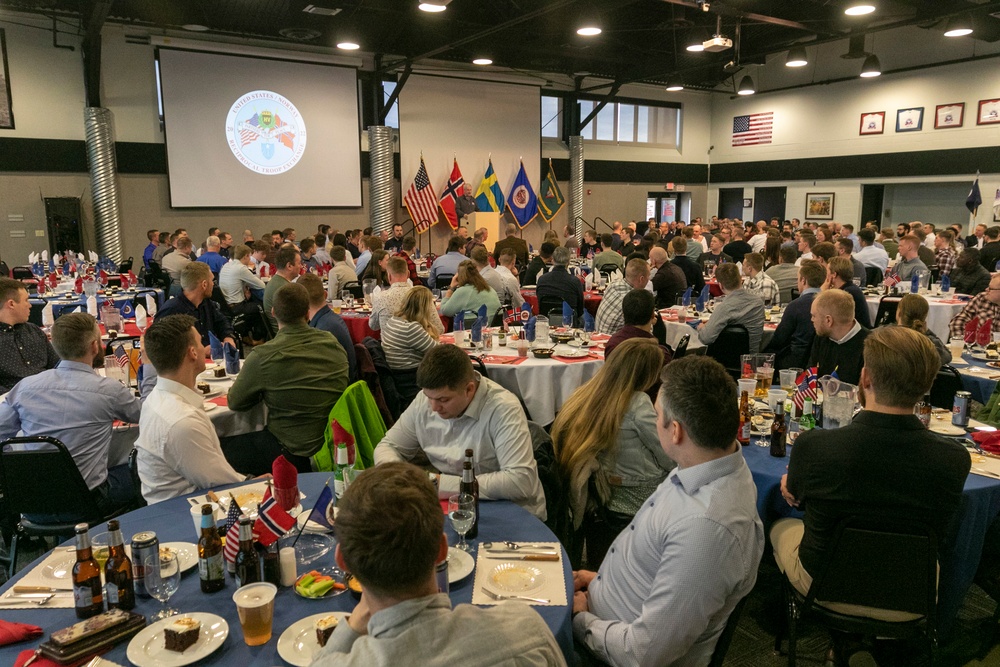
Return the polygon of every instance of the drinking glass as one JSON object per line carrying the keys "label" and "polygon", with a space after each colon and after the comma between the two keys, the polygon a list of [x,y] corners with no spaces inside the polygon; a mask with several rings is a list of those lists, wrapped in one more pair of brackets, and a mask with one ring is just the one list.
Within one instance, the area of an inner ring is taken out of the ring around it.
{"label": "drinking glass", "polygon": [[237,589],[233,596],[245,642],[249,646],[258,646],[266,643],[271,639],[272,631],[274,604],[274,599],[277,589],[274,584],[266,582],[256,582]]}
{"label": "drinking glass", "polygon": [[767,410],[757,411],[756,415],[763,419],[757,427],[759,430],[759,435],[755,443],[758,447],[769,447],[771,438],[771,430],[775,417],[774,412]]}
{"label": "drinking glass", "polygon": [[448,507],[448,513],[453,528],[460,538],[456,548],[466,551],[471,551],[470,545],[466,542],[465,535],[471,528],[475,520],[475,499],[471,494],[461,493],[449,496]]}
{"label": "drinking glass", "polygon": [[954,337],[949,340],[948,348],[951,353],[954,360],[960,361],[965,348],[965,342],[963,337]]}
{"label": "drinking glass", "polygon": [[362,288],[366,305],[370,308],[372,305],[372,294],[377,284],[377,280],[372,278],[363,280],[362,284]]}
{"label": "drinking glass", "polygon": [[770,366],[761,366],[757,368],[757,374],[758,384],[756,390],[756,397],[766,397],[770,389],[773,375],[773,368]]}
{"label": "drinking glass", "polygon": [[105,532],[92,536],[91,541],[92,553],[94,558],[97,562],[103,576],[105,564],[109,556],[109,545],[110,533]]}
{"label": "drinking glass", "polygon": [[169,608],[167,604],[170,598],[179,588],[181,571],[178,554],[172,552],[165,552],[151,555],[144,560],[145,573],[144,584],[148,592],[161,603],[162,608],[158,613],[151,617],[151,621],[157,621],[178,614],[176,610]]}
{"label": "drinking glass", "polygon": [[344,290],[342,293],[342,299],[344,307],[348,309],[353,309],[354,305],[354,298],[353,293],[348,290]]}

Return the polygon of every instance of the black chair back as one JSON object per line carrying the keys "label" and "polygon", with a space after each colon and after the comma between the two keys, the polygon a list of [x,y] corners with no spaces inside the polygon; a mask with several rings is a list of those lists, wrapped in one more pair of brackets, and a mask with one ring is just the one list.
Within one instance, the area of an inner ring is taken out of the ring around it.
{"label": "black chair back", "polygon": [[866,278],[866,284],[870,286],[882,284],[884,277],[882,270],[877,267],[865,266]]}
{"label": "black chair back", "polygon": [[9,267],[6,262],[0,260],[0,277],[11,277],[11,272]]}
{"label": "black chair back", "polygon": [[470,356],[471,361],[475,371],[476,371],[484,378],[489,379],[489,376],[487,368],[482,358],[478,356]]}
{"label": "black chair back", "polygon": [[672,359],[676,360],[685,356],[687,351],[690,339],[690,334],[684,334],[678,343],[673,353]]}
{"label": "black chair back", "polygon": [[950,409],[953,407],[955,394],[963,389],[963,383],[960,374],[954,367],[949,364],[941,367],[938,372],[932,385],[930,392],[930,402],[933,407]]}
{"label": "black chair back", "polygon": [[131,270],[132,270],[134,262],[133,257],[129,256],[127,260],[118,265],[118,269],[120,273],[126,273]]}
{"label": "black chair back", "polygon": [[611,274],[618,270],[621,270],[617,264],[612,263],[608,263],[598,267],[598,271],[606,277],[610,277]]}
{"label": "black chair back", "polygon": [[539,480],[545,494],[547,518],[545,522],[571,555],[571,562],[578,566],[573,557],[574,553],[572,537],[573,531],[569,511],[568,491],[565,480],[560,472],[550,436],[540,425],[529,420],[528,423]]}
{"label": "black chair back", "polygon": [[163,289],[165,292],[170,289],[171,281],[169,275],[165,272],[157,261],[150,259],[148,269],[144,275],[145,287],[157,287]]}
{"label": "black chair back", "polygon": [[30,305],[29,320],[27,321],[40,327],[42,326],[42,314],[45,304],[44,302],[38,303],[33,301]]}
{"label": "black chair back", "polygon": [[360,301],[364,299],[364,295],[363,286],[357,282],[349,283],[343,286],[342,290],[347,290],[356,300]]}
{"label": "black chair back", "polygon": [[730,646],[745,605],[749,596],[744,596],[736,605],[730,615],[723,630],[718,639],[710,661],[707,667],[722,667],[726,655]]}
{"label": "black chair back", "polygon": [[453,279],[455,274],[451,273],[438,273],[435,277],[435,289],[447,289]]}
{"label": "black chair back", "polygon": [[137,464],[137,457],[138,451],[134,447],[130,452],[128,458],[128,466],[132,482],[136,495],[136,503],[137,507],[145,507],[147,504],[141,493],[141,480],[139,476]]}
{"label": "black chair back", "polygon": [[[19,514],[42,515],[56,515],[65,513],[71,508],[89,521],[100,521],[103,517],[78,467],[65,446],[55,438],[39,436],[11,438],[0,443],[0,483],[10,510]],[[39,471],[44,471],[45,483],[41,485],[38,480]]]}
{"label": "black chair back", "polygon": [[790,291],[791,300],[793,300],[797,299],[800,295],[800,291],[796,288],[792,288]]}
{"label": "black chair back", "polygon": [[707,347],[706,354],[720,362],[733,377],[737,379],[741,376],[740,360],[741,356],[750,352],[749,332],[744,325],[731,325],[722,331],[716,340]]}
{"label": "black chair back", "polygon": [[873,326],[877,327],[885,325],[891,325],[896,323],[896,312],[900,301],[902,297],[898,296],[883,296],[880,300]]}
{"label": "black chair back", "polygon": [[30,280],[34,278],[30,266],[14,266],[11,271],[11,277],[15,280]]}

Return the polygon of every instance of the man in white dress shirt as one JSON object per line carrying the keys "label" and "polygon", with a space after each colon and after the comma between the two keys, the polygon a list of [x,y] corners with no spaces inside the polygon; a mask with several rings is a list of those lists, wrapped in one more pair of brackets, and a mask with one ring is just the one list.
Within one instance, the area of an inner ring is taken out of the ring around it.
{"label": "man in white dress shirt", "polygon": [[144,334],[144,352],[158,374],[156,385],[149,394],[141,410],[139,434],[136,444],[138,473],[141,481],[143,498],[151,504],[218,485],[234,483],[251,478],[235,471],[224,457],[217,433],[204,408],[202,394],[195,389],[197,376],[205,370],[205,351],[193,317],[186,315],[173,315],[156,319]]}
{"label": "man in white dress shirt", "polygon": [[219,273],[219,283],[220,289],[228,305],[235,313],[250,312],[251,300],[253,296],[253,290],[257,290],[257,302],[262,304],[263,292],[266,286],[251,270],[251,249],[245,245],[239,245],[232,250],[233,258],[223,266]]}
{"label": "man in white dress shirt", "polygon": [[[520,292],[520,285],[515,264],[516,262],[516,254],[514,250],[510,248],[505,248],[500,254],[496,269],[495,270],[503,282],[511,296],[511,305],[515,308],[519,309],[523,303],[524,299]],[[502,292],[498,292],[498,297],[501,293]]]}
{"label": "man in white dress shirt", "polygon": [[510,500],[520,505],[542,520],[546,518],[545,496],[539,480],[526,418],[517,398],[504,388],[475,372],[466,353],[453,345],[439,345],[429,350],[417,370],[416,382],[421,391],[374,450],[375,465],[389,461],[410,461],[423,455],[438,472],[435,477],[440,493],[446,495],[458,492],[465,449],[472,449],[481,498],[489,500]]}

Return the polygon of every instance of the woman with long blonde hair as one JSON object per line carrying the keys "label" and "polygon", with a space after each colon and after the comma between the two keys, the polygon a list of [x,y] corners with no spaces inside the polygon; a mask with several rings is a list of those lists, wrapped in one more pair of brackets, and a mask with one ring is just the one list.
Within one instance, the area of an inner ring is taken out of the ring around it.
{"label": "woman with long blonde hair", "polygon": [[569,482],[570,505],[575,530],[582,527],[586,515],[597,513],[605,523],[599,531],[586,530],[588,562],[599,563],[611,542],[676,464],[662,451],[656,429],[656,416],[651,399],[645,392],[657,382],[663,365],[663,353],[654,339],[630,339],[620,344],[594,377],[575,391],[562,407],[551,430],[554,450],[562,473]]}
{"label": "woman with long blonde hair", "polygon": [[434,307],[433,295],[427,287],[418,286],[412,288],[395,314],[383,323],[381,330],[381,342],[388,366],[394,371],[393,375],[397,389],[403,399],[403,408],[407,407],[419,390],[416,384],[416,370],[427,351],[437,344],[441,328],[440,321]]}
{"label": "woman with long blonde hair", "polygon": [[942,366],[952,362],[952,354],[936,334],[928,328],[926,323],[929,311],[929,304],[923,296],[916,294],[906,294],[898,304],[896,314],[896,324],[914,330],[927,336],[940,355]]}

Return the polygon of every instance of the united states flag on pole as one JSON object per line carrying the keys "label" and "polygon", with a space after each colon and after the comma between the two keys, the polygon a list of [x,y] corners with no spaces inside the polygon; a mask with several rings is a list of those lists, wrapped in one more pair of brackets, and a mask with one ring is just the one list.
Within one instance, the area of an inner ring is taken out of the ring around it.
{"label": "united states flag on pole", "polygon": [[773,111],[755,114],[738,116],[734,117],[733,125],[732,146],[742,146],[749,145],[770,144],[772,139],[773,117]]}
{"label": "united states flag on pole", "polygon": [[424,161],[421,155],[420,165],[413,183],[408,190],[404,198],[404,204],[408,211],[418,234],[426,231],[438,221],[438,201],[429,180]]}

